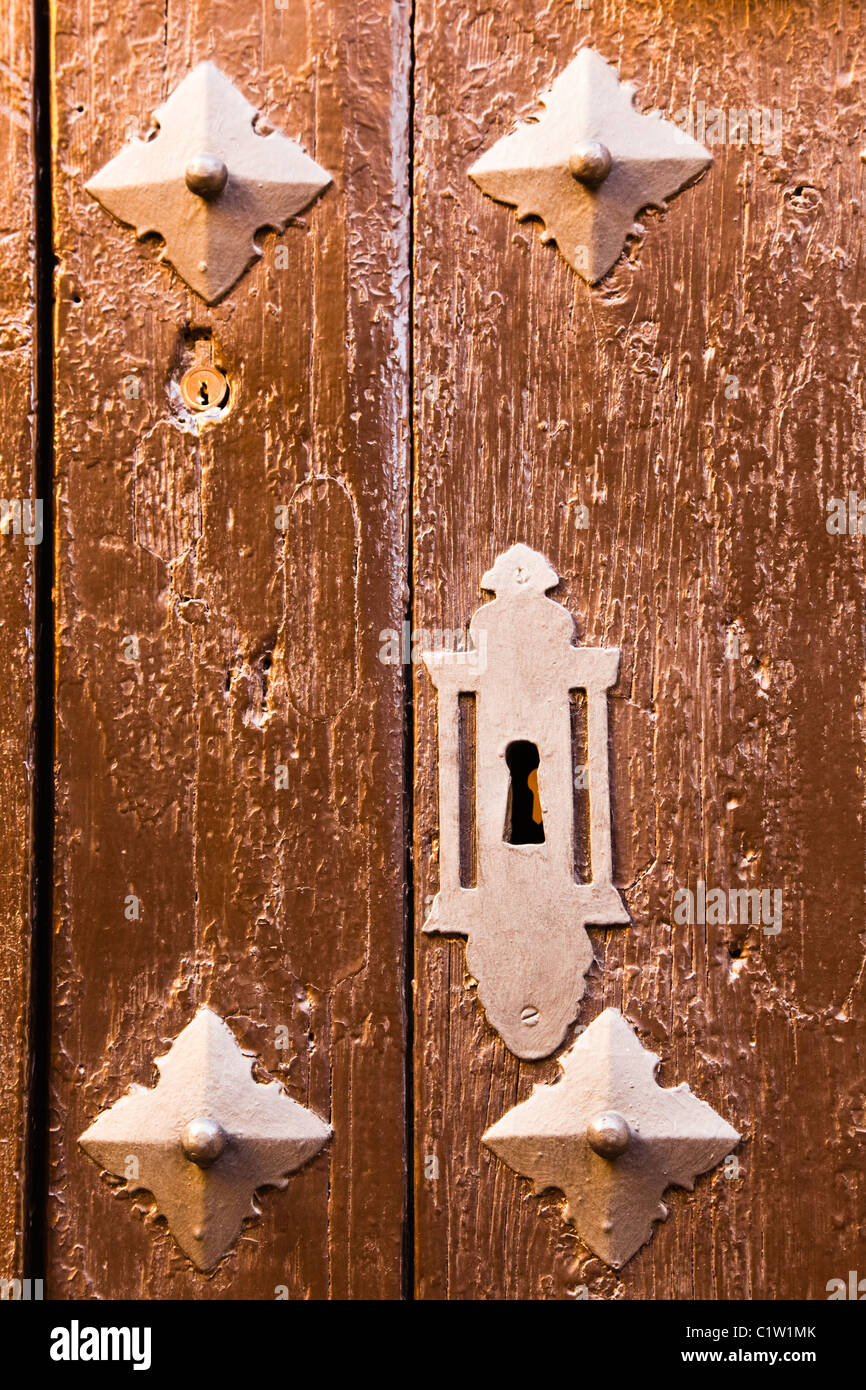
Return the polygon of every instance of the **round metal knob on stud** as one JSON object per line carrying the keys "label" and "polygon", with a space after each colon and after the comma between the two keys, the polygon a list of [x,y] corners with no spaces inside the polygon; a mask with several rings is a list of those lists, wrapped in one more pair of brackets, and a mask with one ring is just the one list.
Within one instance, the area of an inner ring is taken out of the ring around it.
{"label": "round metal knob on stud", "polygon": [[620,1156],[626,1149],[630,1139],[630,1131],[626,1120],[616,1112],[605,1112],[595,1117],[587,1127],[587,1140],[594,1152],[605,1159],[613,1159]]}
{"label": "round metal knob on stud", "polygon": [[569,170],[575,179],[591,189],[599,187],[610,174],[612,166],[612,158],[610,150],[599,141],[586,141],[577,145],[569,159]]}
{"label": "round metal knob on stud", "polygon": [[225,1150],[228,1140],[226,1132],[218,1122],[206,1117],[196,1117],[186,1125],[180,1137],[184,1153],[190,1161],[204,1168],[213,1164]]}
{"label": "round metal knob on stud", "polygon": [[216,198],[225,188],[228,177],[227,165],[216,155],[204,153],[192,158],[186,166],[185,179],[188,188],[195,194],[207,200]]}

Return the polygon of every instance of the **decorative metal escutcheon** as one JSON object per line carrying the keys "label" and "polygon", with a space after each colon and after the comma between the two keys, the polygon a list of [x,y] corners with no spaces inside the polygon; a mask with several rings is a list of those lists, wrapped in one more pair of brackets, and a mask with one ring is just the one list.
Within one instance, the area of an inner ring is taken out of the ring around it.
{"label": "decorative metal escutcheon", "polygon": [[591,285],[601,280],[619,258],[639,210],[648,206],[665,207],[665,201],[699,176],[713,160],[710,152],[677,126],[656,114],[642,114],[634,108],[635,87],[629,83],[621,84],[615,70],[595,50],[583,48],[541,99],[545,114],[496,142],[468,171],[485,195],[516,207],[518,220],[536,215],[544,224],[543,241],[555,241],[567,262]]}
{"label": "decorative metal escutcheon", "polygon": [[203,1007],[176,1039],[167,1055],[155,1061],[161,1079],[153,1090],[136,1086],[98,1117],[78,1141],[83,1149],[102,1169],[126,1180],[126,1190],[150,1192],[180,1248],[203,1272],[212,1269],[235,1244],[245,1220],[261,1214],[253,1199],[259,1187],[286,1187],[286,1175],[295,1172],[316,1155],[331,1135],[331,1128],[315,1114],[291,1099],[277,1082],[259,1083],[253,1079],[251,1055],[242,1051],[229,1027],[212,1011]]}
{"label": "decorative metal escutcheon", "polygon": [[536,1085],[529,1099],[510,1110],[483,1135],[483,1143],[512,1168],[533,1182],[536,1194],[552,1187],[563,1191],[567,1199],[565,1219],[573,1223],[586,1245],[611,1267],[620,1268],[653,1236],[653,1222],[667,1219],[668,1210],[660,1200],[666,1188],[675,1185],[692,1190],[697,1176],[716,1166],[739,1141],[740,1135],[707,1104],[693,1095],[685,1083],[670,1089],[659,1088],[654,1078],[660,1059],[645,1049],[617,1009],[605,1009],[560,1061],[562,1076],[554,1085]]}
{"label": "decorative metal escutcheon", "polygon": [[269,227],[280,231],[330,184],[332,178],[293,141],[276,132],[261,135],[255,127],[256,110],[212,62],[201,62],[153,115],[159,129],[152,139],[131,141],[89,181],[85,188],[116,219],[135,228],[138,238],[155,233],[164,239],[161,257],[171,262],[186,283],[209,304],[220,300],[261,253],[253,238],[258,229]]}
{"label": "decorative metal escutcheon", "polygon": [[[465,651],[431,651],[423,657],[438,694],[440,851],[440,887],[423,930],[468,936],[466,960],[489,1020],[514,1054],[531,1060],[549,1055],[562,1041],[577,1012],[593,953],[585,926],[626,924],[630,917],[613,882],[609,789],[607,693],[617,679],[619,651],[573,646],[574,624],[567,610],[544,595],[560,581],[544,556],[519,543],[500,556],[480,584],[497,597],[477,610],[470,624],[472,647]],[[582,769],[590,802],[589,833],[592,881],[577,881],[575,854],[575,792],[572,691],[586,691],[586,762]],[[460,733],[461,695],[475,700],[474,757],[472,767],[463,767]],[[474,885],[461,870],[461,845],[470,834],[474,842]],[[474,784],[474,818],[463,795],[465,814],[461,819],[461,781]]]}

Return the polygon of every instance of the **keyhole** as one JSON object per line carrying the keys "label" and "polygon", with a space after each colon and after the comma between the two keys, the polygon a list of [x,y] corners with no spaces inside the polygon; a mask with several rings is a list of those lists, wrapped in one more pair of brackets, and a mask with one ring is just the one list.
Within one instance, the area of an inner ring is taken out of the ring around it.
{"label": "keyhole", "polygon": [[508,745],[505,755],[507,765],[511,773],[504,836],[505,841],[512,844],[536,844],[545,842],[545,835],[538,783],[539,752],[536,745],[526,740],[517,740]]}
{"label": "keyhole", "polygon": [[201,380],[199,384],[199,400],[202,406],[207,407],[209,404],[209,396],[207,383],[205,380]]}

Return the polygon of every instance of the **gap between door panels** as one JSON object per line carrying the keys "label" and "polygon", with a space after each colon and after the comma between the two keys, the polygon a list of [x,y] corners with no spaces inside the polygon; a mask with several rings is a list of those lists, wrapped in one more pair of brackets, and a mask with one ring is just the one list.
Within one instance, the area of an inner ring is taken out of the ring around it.
{"label": "gap between door panels", "polygon": [[[415,1300],[415,1175],[414,1026],[415,887],[413,847],[414,813],[414,744],[415,734],[413,668],[411,662],[402,664],[404,725],[403,758],[405,944],[404,948],[405,1032],[405,1119],[406,1187],[403,1256],[404,1299]],[[416,467],[415,392],[415,286],[414,265],[415,243],[415,94],[416,60],[415,29],[416,9],[415,0],[408,0],[409,56],[407,79],[406,185],[407,193],[408,324],[407,395],[409,407],[407,465],[408,469],[408,503],[406,561],[406,609],[403,619],[414,625],[414,512]]]}

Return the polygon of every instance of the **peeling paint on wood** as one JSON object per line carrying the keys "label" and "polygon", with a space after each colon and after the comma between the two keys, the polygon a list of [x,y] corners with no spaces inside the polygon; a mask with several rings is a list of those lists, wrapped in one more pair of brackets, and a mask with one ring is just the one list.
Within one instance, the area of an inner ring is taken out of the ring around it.
{"label": "peeling paint on wood", "polygon": [[25,1135],[28,1115],[30,1026],[29,1019],[32,752],[34,705],[34,569],[37,549],[16,526],[14,506],[35,503],[33,350],[34,346],[34,162],[32,142],[31,6],[10,0],[0,35],[0,150],[3,234],[0,238],[0,497],[4,514],[0,537],[0,726],[2,733],[2,814],[0,818],[0,1148],[0,1278],[21,1277],[24,1232],[23,1187]]}
{"label": "peeling paint on wood", "polygon": [[[827,502],[862,488],[864,275],[862,125],[866,99],[866,18],[862,4],[794,0],[782,6],[575,4],[560,0],[468,10],[455,0],[419,0],[416,10],[416,368],[415,627],[459,628],[490,555],[519,539],[544,552],[564,582],[553,596],[584,618],[579,641],[622,649],[620,678],[611,698],[614,881],[623,889],[633,924],[598,941],[580,1021],[614,1005],[662,1057],[661,1086],[681,1079],[744,1132],[736,1178],[720,1168],[670,1205],[687,1204],[619,1274],[607,1270],[561,1222],[559,1197],[528,1198],[525,1186],[480,1148],[483,1132],[537,1083],[555,1079],[557,1062],[518,1063],[489,1026],[466,976],[463,943],[420,936],[426,903],[437,888],[435,691],[416,673],[416,1271],[421,1298],[824,1298],[827,1281],[856,1267],[864,1220],[864,697],[864,554],[861,540],[826,533]],[[536,110],[536,99],[581,45],[601,51],[625,80],[639,80],[642,109],[759,109],[770,117],[744,145],[711,143],[713,171],[664,213],[662,233],[638,242],[595,291],[465,176],[478,154]],[[712,886],[783,889],[783,930],[767,937],[759,924],[676,925],[673,894],[701,879]],[[438,1178],[425,1177],[424,1155],[438,1159]]]}
{"label": "peeling paint on wood", "polygon": [[[408,599],[408,377],[415,379],[414,629],[461,629],[490,556],[525,538],[563,577],[556,599],[582,618],[578,641],[623,652],[611,706],[613,873],[634,925],[599,939],[581,1018],[615,1007],[662,1058],[662,1087],[682,1078],[745,1134],[734,1163],[707,1176],[621,1272],[608,1270],[561,1220],[558,1196],[535,1197],[481,1145],[490,1124],[558,1074],[556,1058],[518,1062],[485,1021],[459,943],[420,937],[439,878],[434,691],[415,675],[415,1268],[420,1298],[823,1298],[856,1268],[864,1218],[864,561],[862,548],[864,79],[866,15],[859,0],[734,7],[519,0],[495,9],[419,0],[415,10],[415,340],[409,335],[409,6],[306,0],[289,8],[64,0],[55,8],[57,295],[57,852],[48,1285],[51,1297],[390,1297],[400,1294],[405,1221],[404,782],[402,671],[379,660],[380,634],[402,630]],[[74,1139],[129,1083],[153,1084],[151,1060],[208,1003],[299,1104],[332,1117],[334,1141],[270,1201],[283,1218],[253,1228],[211,1276],[195,1273],[134,1201],[119,1242],[116,1204]],[[88,175],[137,134],[194,63],[215,60],[251,102],[335,177],[312,216],[262,240],[264,254],[219,308],[209,310],[83,192]],[[640,88],[641,109],[694,117],[692,134],[714,154],[713,174],[646,225],[595,291],[468,180],[469,167],[522,119],[582,45],[594,48]],[[26,1082],[33,549],[3,535],[0,726],[4,735],[0,1185],[3,1259],[19,1260]],[[12,1],[0,56],[8,231],[2,240],[4,492],[32,496],[30,12]],[[216,413],[192,409],[179,388],[198,341],[210,343],[230,391]],[[778,933],[757,916],[677,915],[687,890],[705,903],[742,892],[782,894]]]}
{"label": "peeling paint on wood", "polygon": [[[409,8],[324,2],[252,10],[235,0],[177,6],[67,2],[59,6],[56,30],[58,309],[58,812],[53,1086],[52,1251],[46,1297],[200,1297],[262,1297],[398,1297],[401,1287],[405,1185],[402,672],[379,662],[376,633],[403,620],[408,472],[407,380]],[[75,1138],[129,1083],[152,1084],[152,1063],[200,1005],[210,1005],[298,1102],[331,1119],[335,1140],[269,1202],[270,1219],[251,1228],[212,1274],[200,1275],[146,1216],[120,1216]],[[84,192],[84,184],[198,61],[209,57],[284,134],[299,141],[335,178],[311,218],[263,239],[263,255],[218,307],[210,310]],[[180,397],[181,343],[210,334],[231,386],[229,403],[216,419],[196,418]],[[296,531],[279,528],[285,507]]]}

